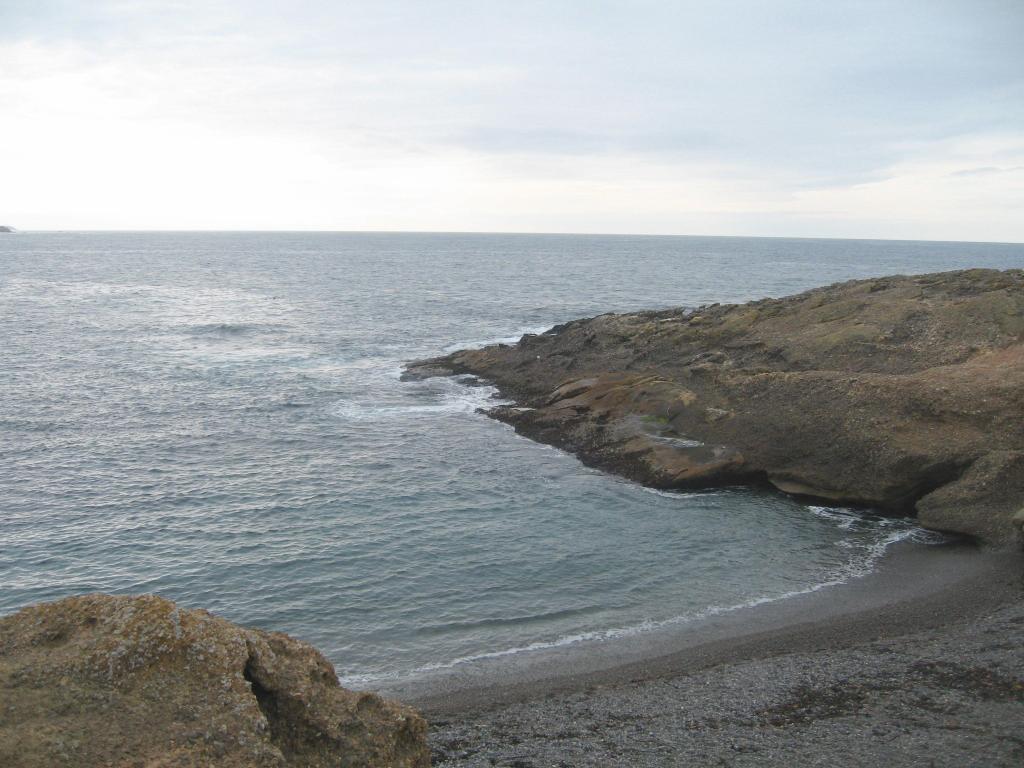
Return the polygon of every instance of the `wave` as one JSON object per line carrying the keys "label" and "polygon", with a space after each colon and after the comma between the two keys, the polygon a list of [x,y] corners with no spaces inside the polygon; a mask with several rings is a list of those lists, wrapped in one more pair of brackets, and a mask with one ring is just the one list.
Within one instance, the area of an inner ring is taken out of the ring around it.
{"label": "wave", "polygon": [[558,610],[535,614],[507,617],[496,617],[465,621],[456,621],[425,626],[419,629],[417,633],[431,635],[454,631],[511,626],[520,626],[529,624],[590,614],[601,611],[601,606],[594,605],[577,608]]}
{"label": "wave", "polygon": [[460,385],[458,390],[438,393],[434,402],[418,403],[393,403],[367,402],[352,400],[342,400],[333,404],[329,410],[334,416],[351,421],[373,421],[419,414],[474,414],[479,410],[495,407],[507,402],[493,397],[497,390],[488,386],[471,386]]}
{"label": "wave", "polygon": [[830,572],[823,581],[801,588],[774,595],[766,595],[729,605],[713,605],[701,610],[661,620],[648,620],[627,626],[569,634],[550,641],[540,641],[500,650],[477,653],[442,662],[423,665],[407,673],[374,674],[338,676],[344,685],[359,686],[408,676],[413,677],[456,668],[464,665],[592,642],[603,642],[637,635],[777,602],[813,593],[869,575],[891,545],[907,540],[917,540],[920,529],[909,527],[890,533],[879,540],[863,546],[863,556],[852,559],[841,567]]}
{"label": "wave", "polygon": [[[866,522],[871,518],[850,508],[831,507],[808,505],[807,509],[815,516],[833,522],[842,530],[852,530],[857,526]],[[890,524],[889,518],[875,518],[874,520],[879,525],[884,527]]]}
{"label": "wave", "polygon": [[418,414],[427,413],[442,414],[475,412],[481,405],[467,401],[453,400],[449,402],[427,405],[371,405],[357,402],[343,401],[333,404],[330,409],[333,415],[346,420],[355,421],[375,421],[386,418],[394,418],[409,414]]}
{"label": "wave", "polygon": [[186,332],[190,335],[205,336],[235,337],[271,331],[281,330],[281,326],[271,324],[222,322],[220,323],[206,323],[187,326]]}
{"label": "wave", "polygon": [[555,326],[549,323],[548,325],[527,327],[520,328],[514,335],[494,338],[453,343],[441,349],[446,355],[457,351],[471,349],[479,349],[498,344],[515,344],[525,335],[539,335],[553,328]]}
{"label": "wave", "polygon": [[721,495],[725,491],[717,490],[705,490],[683,491],[664,490],[645,486],[639,486],[641,491],[668,498],[680,500],[699,498],[709,498],[714,496]]}
{"label": "wave", "polygon": [[839,528],[846,531],[861,530],[868,528],[888,529],[897,527],[905,530],[911,539],[917,543],[932,545],[947,543],[951,538],[943,533],[922,528],[915,523],[912,518],[884,516],[853,508],[807,505],[807,509],[815,516],[832,522]]}

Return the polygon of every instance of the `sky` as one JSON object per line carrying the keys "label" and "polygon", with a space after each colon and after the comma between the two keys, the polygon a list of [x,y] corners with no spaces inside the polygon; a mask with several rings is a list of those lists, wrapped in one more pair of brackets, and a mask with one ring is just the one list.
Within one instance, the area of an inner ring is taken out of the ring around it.
{"label": "sky", "polygon": [[323,0],[0,0],[0,223],[24,229],[219,229],[569,232],[1024,241],[1024,0],[659,1]]}

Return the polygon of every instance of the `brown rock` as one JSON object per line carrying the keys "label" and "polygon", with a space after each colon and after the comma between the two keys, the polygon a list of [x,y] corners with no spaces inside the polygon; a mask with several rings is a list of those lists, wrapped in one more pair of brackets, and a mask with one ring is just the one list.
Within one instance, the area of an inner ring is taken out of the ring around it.
{"label": "brown rock", "polygon": [[786,492],[904,512],[918,510],[924,526],[969,534],[999,545],[1015,540],[1012,515],[1024,505],[1023,474],[1014,456],[1024,450],[1024,271],[971,270],[907,277],[897,276],[836,284],[786,298],[731,305],[602,316],[567,323],[517,345],[468,350],[408,366],[410,376],[471,373],[494,382],[504,395],[531,409],[497,408],[490,414],[514,425],[521,433],[576,453],[583,461],[658,487],[689,487],[767,481]]}
{"label": "brown rock", "polygon": [[279,767],[286,766],[387,766],[415,768],[429,765],[425,721],[412,710],[370,694],[341,689],[332,666],[315,648],[283,634],[243,628],[203,611],[183,609],[157,596],[121,597],[90,595],[32,606],[0,619],[0,764],[6,768],[38,766],[136,766],[160,768],[175,766]]}

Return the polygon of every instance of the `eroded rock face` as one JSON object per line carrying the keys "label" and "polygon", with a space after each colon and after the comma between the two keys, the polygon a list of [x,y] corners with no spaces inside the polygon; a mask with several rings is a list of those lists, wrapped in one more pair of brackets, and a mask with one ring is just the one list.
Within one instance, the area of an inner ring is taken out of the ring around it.
{"label": "eroded rock face", "polygon": [[32,606],[0,620],[0,765],[12,768],[35,766],[138,766],[164,768],[175,766],[279,767],[288,766],[378,766],[418,768],[429,765],[425,721],[412,710],[368,693],[356,693],[340,688],[332,665],[314,648],[283,634],[243,628],[203,611],[184,609],[156,596],[124,597],[90,595]]}
{"label": "eroded rock face", "polygon": [[834,501],[919,513],[922,524],[1006,545],[1017,537],[1013,517],[1024,505],[1024,271],[971,270],[909,277],[899,276],[842,283],[790,297],[748,303],[598,317],[570,322],[540,335],[525,335],[518,344],[463,351],[409,365],[408,376],[471,374],[488,379],[517,404],[489,412],[523,434],[576,453],[585,462],[664,489],[767,481],[784,491]]}

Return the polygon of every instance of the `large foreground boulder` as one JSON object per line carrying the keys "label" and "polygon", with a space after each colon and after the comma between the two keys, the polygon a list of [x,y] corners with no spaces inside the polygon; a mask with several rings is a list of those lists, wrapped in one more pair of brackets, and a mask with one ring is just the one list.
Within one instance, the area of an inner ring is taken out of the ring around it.
{"label": "large foreground boulder", "polygon": [[429,765],[425,721],[412,710],[369,693],[355,693],[340,687],[332,665],[314,648],[283,634],[243,628],[201,610],[187,610],[157,596],[121,597],[90,595],[32,606],[0,619],[0,766],[15,768],[66,766],[116,766],[150,768],[181,766],[271,767],[372,766],[411,768]]}
{"label": "large foreground boulder", "polygon": [[1024,271],[970,270],[917,276],[898,276],[847,282],[780,299],[598,317],[570,322],[540,335],[525,335],[517,344],[462,351],[409,365],[408,376],[472,374],[494,382],[516,405],[489,411],[524,435],[569,450],[586,462],[656,487],[677,488],[767,482],[784,491],[825,500],[917,513],[924,526],[971,535],[995,544],[1013,543],[1024,504]]}

